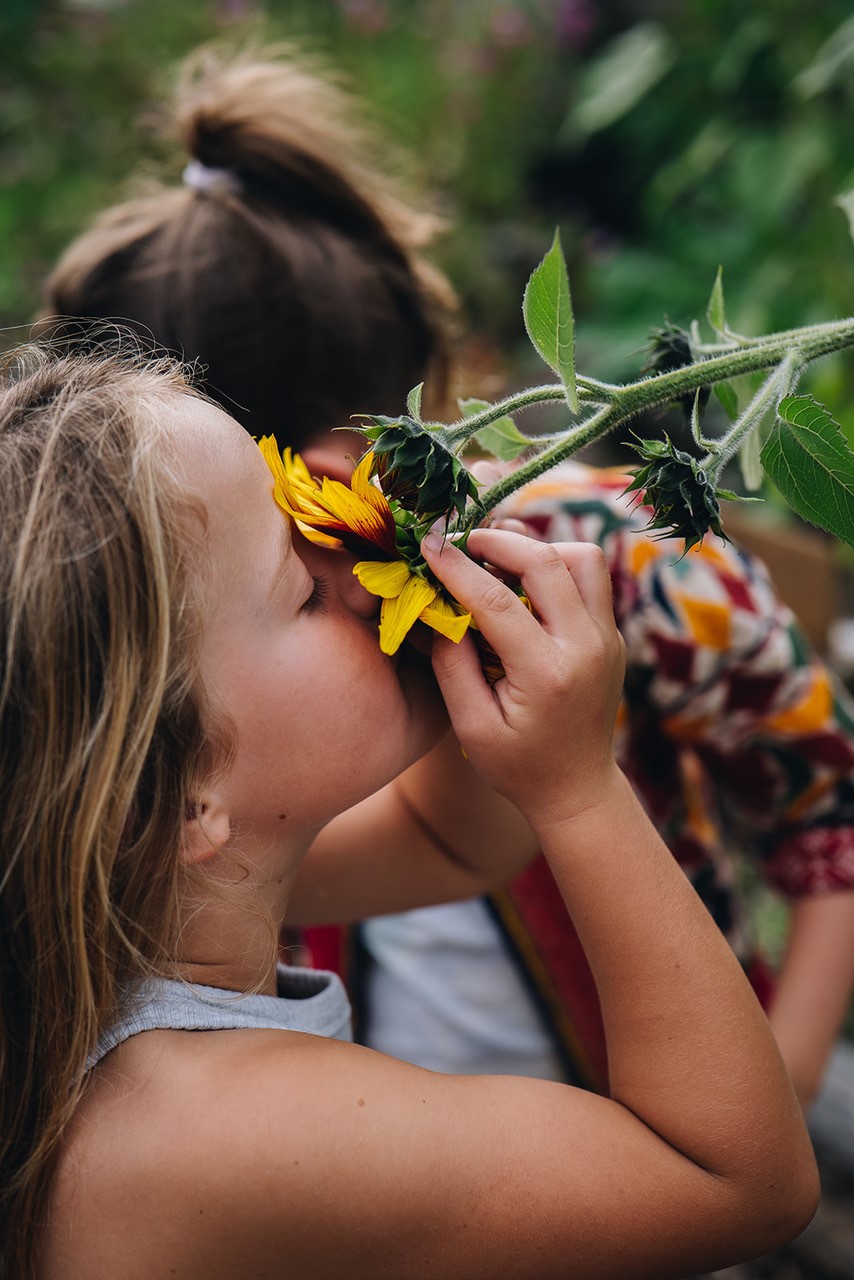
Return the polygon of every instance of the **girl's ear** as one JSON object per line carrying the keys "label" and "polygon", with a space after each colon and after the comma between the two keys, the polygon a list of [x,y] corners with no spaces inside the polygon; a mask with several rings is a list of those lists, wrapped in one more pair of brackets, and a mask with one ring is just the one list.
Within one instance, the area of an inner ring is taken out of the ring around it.
{"label": "girl's ear", "polygon": [[184,836],[182,854],[186,863],[199,864],[218,854],[228,841],[230,834],[230,820],[224,808],[215,801],[199,801],[192,806],[187,814],[184,826]]}

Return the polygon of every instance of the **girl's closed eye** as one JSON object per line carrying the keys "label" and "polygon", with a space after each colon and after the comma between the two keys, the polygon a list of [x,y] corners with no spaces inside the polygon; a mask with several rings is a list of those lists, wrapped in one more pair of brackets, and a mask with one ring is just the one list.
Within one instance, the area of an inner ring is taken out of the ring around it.
{"label": "girl's closed eye", "polygon": [[303,603],[302,608],[304,612],[311,613],[317,611],[324,604],[328,597],[329,589],[328,579],[322,575],[313,576],[313,586],[311,592]]}

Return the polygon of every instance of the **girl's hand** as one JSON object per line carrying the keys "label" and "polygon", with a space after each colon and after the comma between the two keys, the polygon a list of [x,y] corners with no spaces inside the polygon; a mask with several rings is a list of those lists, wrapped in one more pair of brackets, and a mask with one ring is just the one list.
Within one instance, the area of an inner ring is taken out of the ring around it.
{"label": "girl's hand", "polygon": [[503,664],[505,675],[492,689],[484,678],[472,638],[467,636],[457,645],[437,635],[433,647],[433,665],[456,733],[468,757],[484,778],[519,808],[535,828],[563,822],[602,801],[617,771],[612,748],[613,727],[624,675],[624,643],[614,623],[609,575],[602,551],[593,544],[542,544],[505,530],[475,530],[469,537],[468,552],[519,580],[535,612],[535,617],[506,585],[451,544],[432,534],[421,544],[431,569],[472,616]]}

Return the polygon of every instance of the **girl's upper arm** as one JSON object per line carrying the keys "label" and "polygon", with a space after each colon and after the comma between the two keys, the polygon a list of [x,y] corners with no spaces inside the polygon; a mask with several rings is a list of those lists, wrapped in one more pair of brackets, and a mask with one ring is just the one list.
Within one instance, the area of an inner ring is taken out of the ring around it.
{"label": "girl's upper arm", "polygon": [[338,1280],[343,1276],[388,1280],[417,1275],[420,1280],[464,1280],[512,1274],[513,1278],[675,1276],[702,1271],[751,1252],[764,1252],[766,1240],[754,1225],[757,1200],[766,1198],[759,1219],[767,1223],[769,1189],[737,1187],[693,1164],[617,1103],[555,1083],[503,1077],[452,1077],[424,1071],[361,1048],[327,1043],[319,1050],[311,1037],[290,1038],[287,1056],[274,1046],[255,1061],[245,1080],[230,1081],[252,1104],[226,1110],[216,1145],[218,1156],[198,1165],[213,1182],[207,1224],[223,1222],[224,1239],[211,1238],[208,1275],[215,1280],[221,1250],[245,1252],[247,1274],[278,1274],[285,1257],[291,1274]]}

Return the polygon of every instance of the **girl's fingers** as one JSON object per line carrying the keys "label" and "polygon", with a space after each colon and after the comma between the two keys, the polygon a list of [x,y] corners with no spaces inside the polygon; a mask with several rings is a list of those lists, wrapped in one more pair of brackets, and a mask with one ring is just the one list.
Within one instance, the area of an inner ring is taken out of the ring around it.
{"label": "girl's fingers", "polygon": [[585,543],[539,543],[503,530],[477,530],[469,538],[469,550],[505,574],[510,574],[520,581],[525,592],[546,629],[555,634],[572,635],[579,619],[578,602],[582,602],[586,612],[606,631],[614,627],[610,576],[603,553],[596,545]]}
{"label": "girl's fingers", "polygon": [[[607,626],[613,625],[613,606],[610,574],[604,554],[596,544],[582,542],[576,543],[557,542],[548,544],[552,553],[570,573],[571,581],[592,617],[601,624]],[[489,542],[487,546],[483,537],[484,531],[474,531],[469,540],[469,546],[475,554],[520,577],[527,572],[527,584],[534,588],[536,580],[530,570],[524,571],[521,566],[526,549],[531,543],[531,539],[497,539],[508,530],[496,529],[488,532]],[[537,600],[528,592],[540,616],[545,622],[548,599]],[[544,579],[545,588],[548,593],[548,582]],[[543,568],[542,556],[538,567]]]}
{"label": "girl's fingers", "polygon": [[571,574],[574,582],[591,616],[603,626],[614,626],[613,596],[611,575],[605,555],[597,545],[588,543],[554,543],[553,545]]}
{"label": "girl's fingers", "polygon": [[[500,655],[505,668],[513,654],[532,656],[534,648],[544,640],[543,628],[528,611],[511,589],[448,541],[444,543],[430,535],[422,543],[422,549],[431,569],[463,607],[470,611],[484,636]],[[555,581],[555,592],[574,591],[570,578],[558,557],[550,557],[553,562],[552,570]],[[513,534],[493,532],[493,538],[513,540],[544,553],[546,548]],[[503,568],[500,557],[495,556],[498,567]]]}
{"label": "girl's fingers", "polygon": [[471,734],[487,725],[496,711],[493,693],[484,678],[480,660],[472,636],[466,634],[458,644],[440,635],[434,635],[432,645],[432,664],[454,731],[461,742],[467,740]]}
{"label": "girl's fingers", "polygon": [[503,517],[496,520],[487,527],[494,529],[513,532],[523,535],[534,536],[529,533],[529,529],[523,521],[513,517]]}

